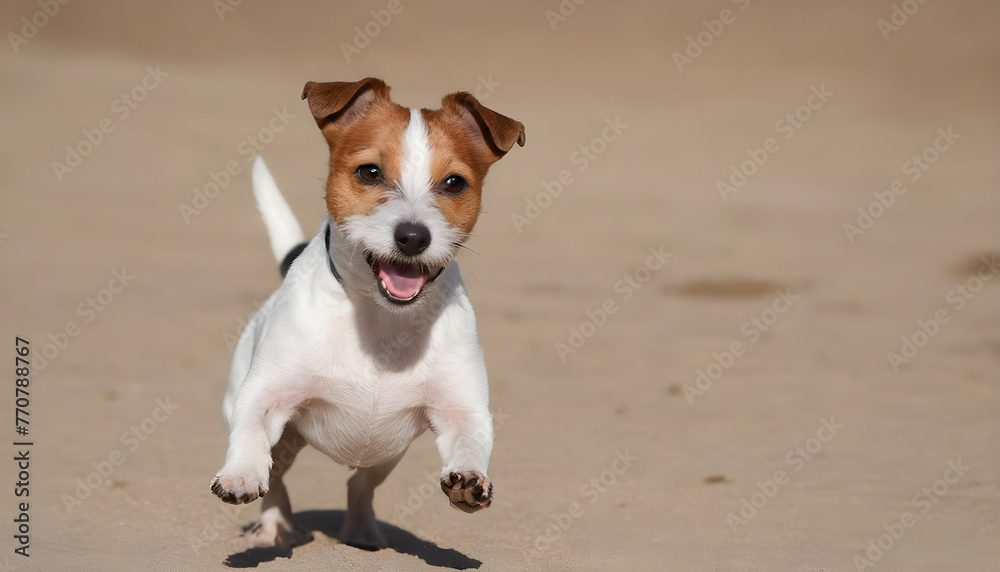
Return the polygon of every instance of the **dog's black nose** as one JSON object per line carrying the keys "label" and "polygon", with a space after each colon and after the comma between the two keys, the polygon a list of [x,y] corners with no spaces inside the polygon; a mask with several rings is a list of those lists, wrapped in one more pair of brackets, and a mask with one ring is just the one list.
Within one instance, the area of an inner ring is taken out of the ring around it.
{"label": "dog's black nose", "polygon": [[431,239],[430,231],[425,225],[411,222],[403,222],[396,227],[395,232],[395,239],[398,247],[403,254],[410,256],[414,256],[419,254],[425,250],[429,246]]}

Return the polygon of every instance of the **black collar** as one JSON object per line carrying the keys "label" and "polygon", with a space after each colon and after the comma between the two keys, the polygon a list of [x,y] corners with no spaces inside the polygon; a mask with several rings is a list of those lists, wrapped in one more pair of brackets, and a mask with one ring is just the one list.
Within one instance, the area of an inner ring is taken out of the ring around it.
{"label": "black collar", "polygon": [[331,233],[329,224],[328,226],[327,224],[325,236],[326,254],[329,263],[330,269],[332,273],[339,283],[343,284],[344,280],[338,271],[335,266],[331,255],[330,254],[330,235]]}

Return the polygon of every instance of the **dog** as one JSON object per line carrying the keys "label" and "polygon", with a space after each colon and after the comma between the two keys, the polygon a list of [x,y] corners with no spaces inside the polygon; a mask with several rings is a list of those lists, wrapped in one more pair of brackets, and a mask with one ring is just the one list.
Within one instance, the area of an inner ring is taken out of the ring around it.
{"label": "dog", "polygon": [[339,535],[340,542],[367,549],[386,547],[372,508],[373,491],[398,463],[412,441],[430,427],[443,462],[440,483],[452,506],[471,513],[492,505],[493,487],[487,473],[493,445],[493,426],[488,404],[487,374],[473,309],[454,257],[470,235],[480,213],[482,187],[489,167],[516,145],[525,145],[524,125],[487,108],[467,91],[444,96],[439,110],[405,108],[390,100],[388,85],[375,77],[355,82],[306,82],[302,95],[329,147],[329,172],[325,192],[326,216],[318,234],[309,243],[259,155],[252,171],[254,194],[284,280],[243,332],[235,349],[223,411],[230,430],[226,461],[211,482],[211,491],[227,503],[244,504],[262,497],[262,517],[249,533],[256,546],[293,546],[311,540],[309,531],[293,523],[288,494],[282,479],[298,452],[307,444],[355,470],[348,482],[348,504]]}

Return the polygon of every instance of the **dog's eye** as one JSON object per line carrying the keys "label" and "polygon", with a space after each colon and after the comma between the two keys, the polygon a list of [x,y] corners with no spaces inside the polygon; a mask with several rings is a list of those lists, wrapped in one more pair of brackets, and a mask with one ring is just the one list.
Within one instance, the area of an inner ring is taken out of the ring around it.
{"label": "dog's eye", "polygon": [[457,175],[451,175],[445,179],[443,185],[443,191],[455,197],[465,191],[468,187],[468,183],[461,177]]}
{"label": "dog's eye", "polygon": [[356,172],[357,177],[364,183],[371,185],[379,183],[382,181],[382,173],[377,165],[371,164],[367,164],[359,167]]}

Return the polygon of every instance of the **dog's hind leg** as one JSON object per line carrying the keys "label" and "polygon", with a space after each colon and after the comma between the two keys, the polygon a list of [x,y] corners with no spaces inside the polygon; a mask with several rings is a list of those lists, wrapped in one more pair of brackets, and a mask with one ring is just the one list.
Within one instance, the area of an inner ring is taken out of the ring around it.
{"label": "dog's hind leg", "polygon": [[385,463],[367,468],[358,468],[348,482],[348,506],[339,535],[339,540],[343,543],[367,550],[374,550],[387,547],[387,543],[377,527],[372,504],[374,489],[381,484],[401,459],[403,453]]}
{"label": "dog's hind leg", "polygon": [[291,425],[286,425],[279,441],[272,449],[272,466],[269,476],[269,491],[262,499],[262,510],[259,522],[254,525],[248,533],[255,546],[263,547],[276,546],[290,547],[304,544],[312,540],[312,534],[304,527],[293,524],[289,497],[282,477],[306,443],[303,437]]}

